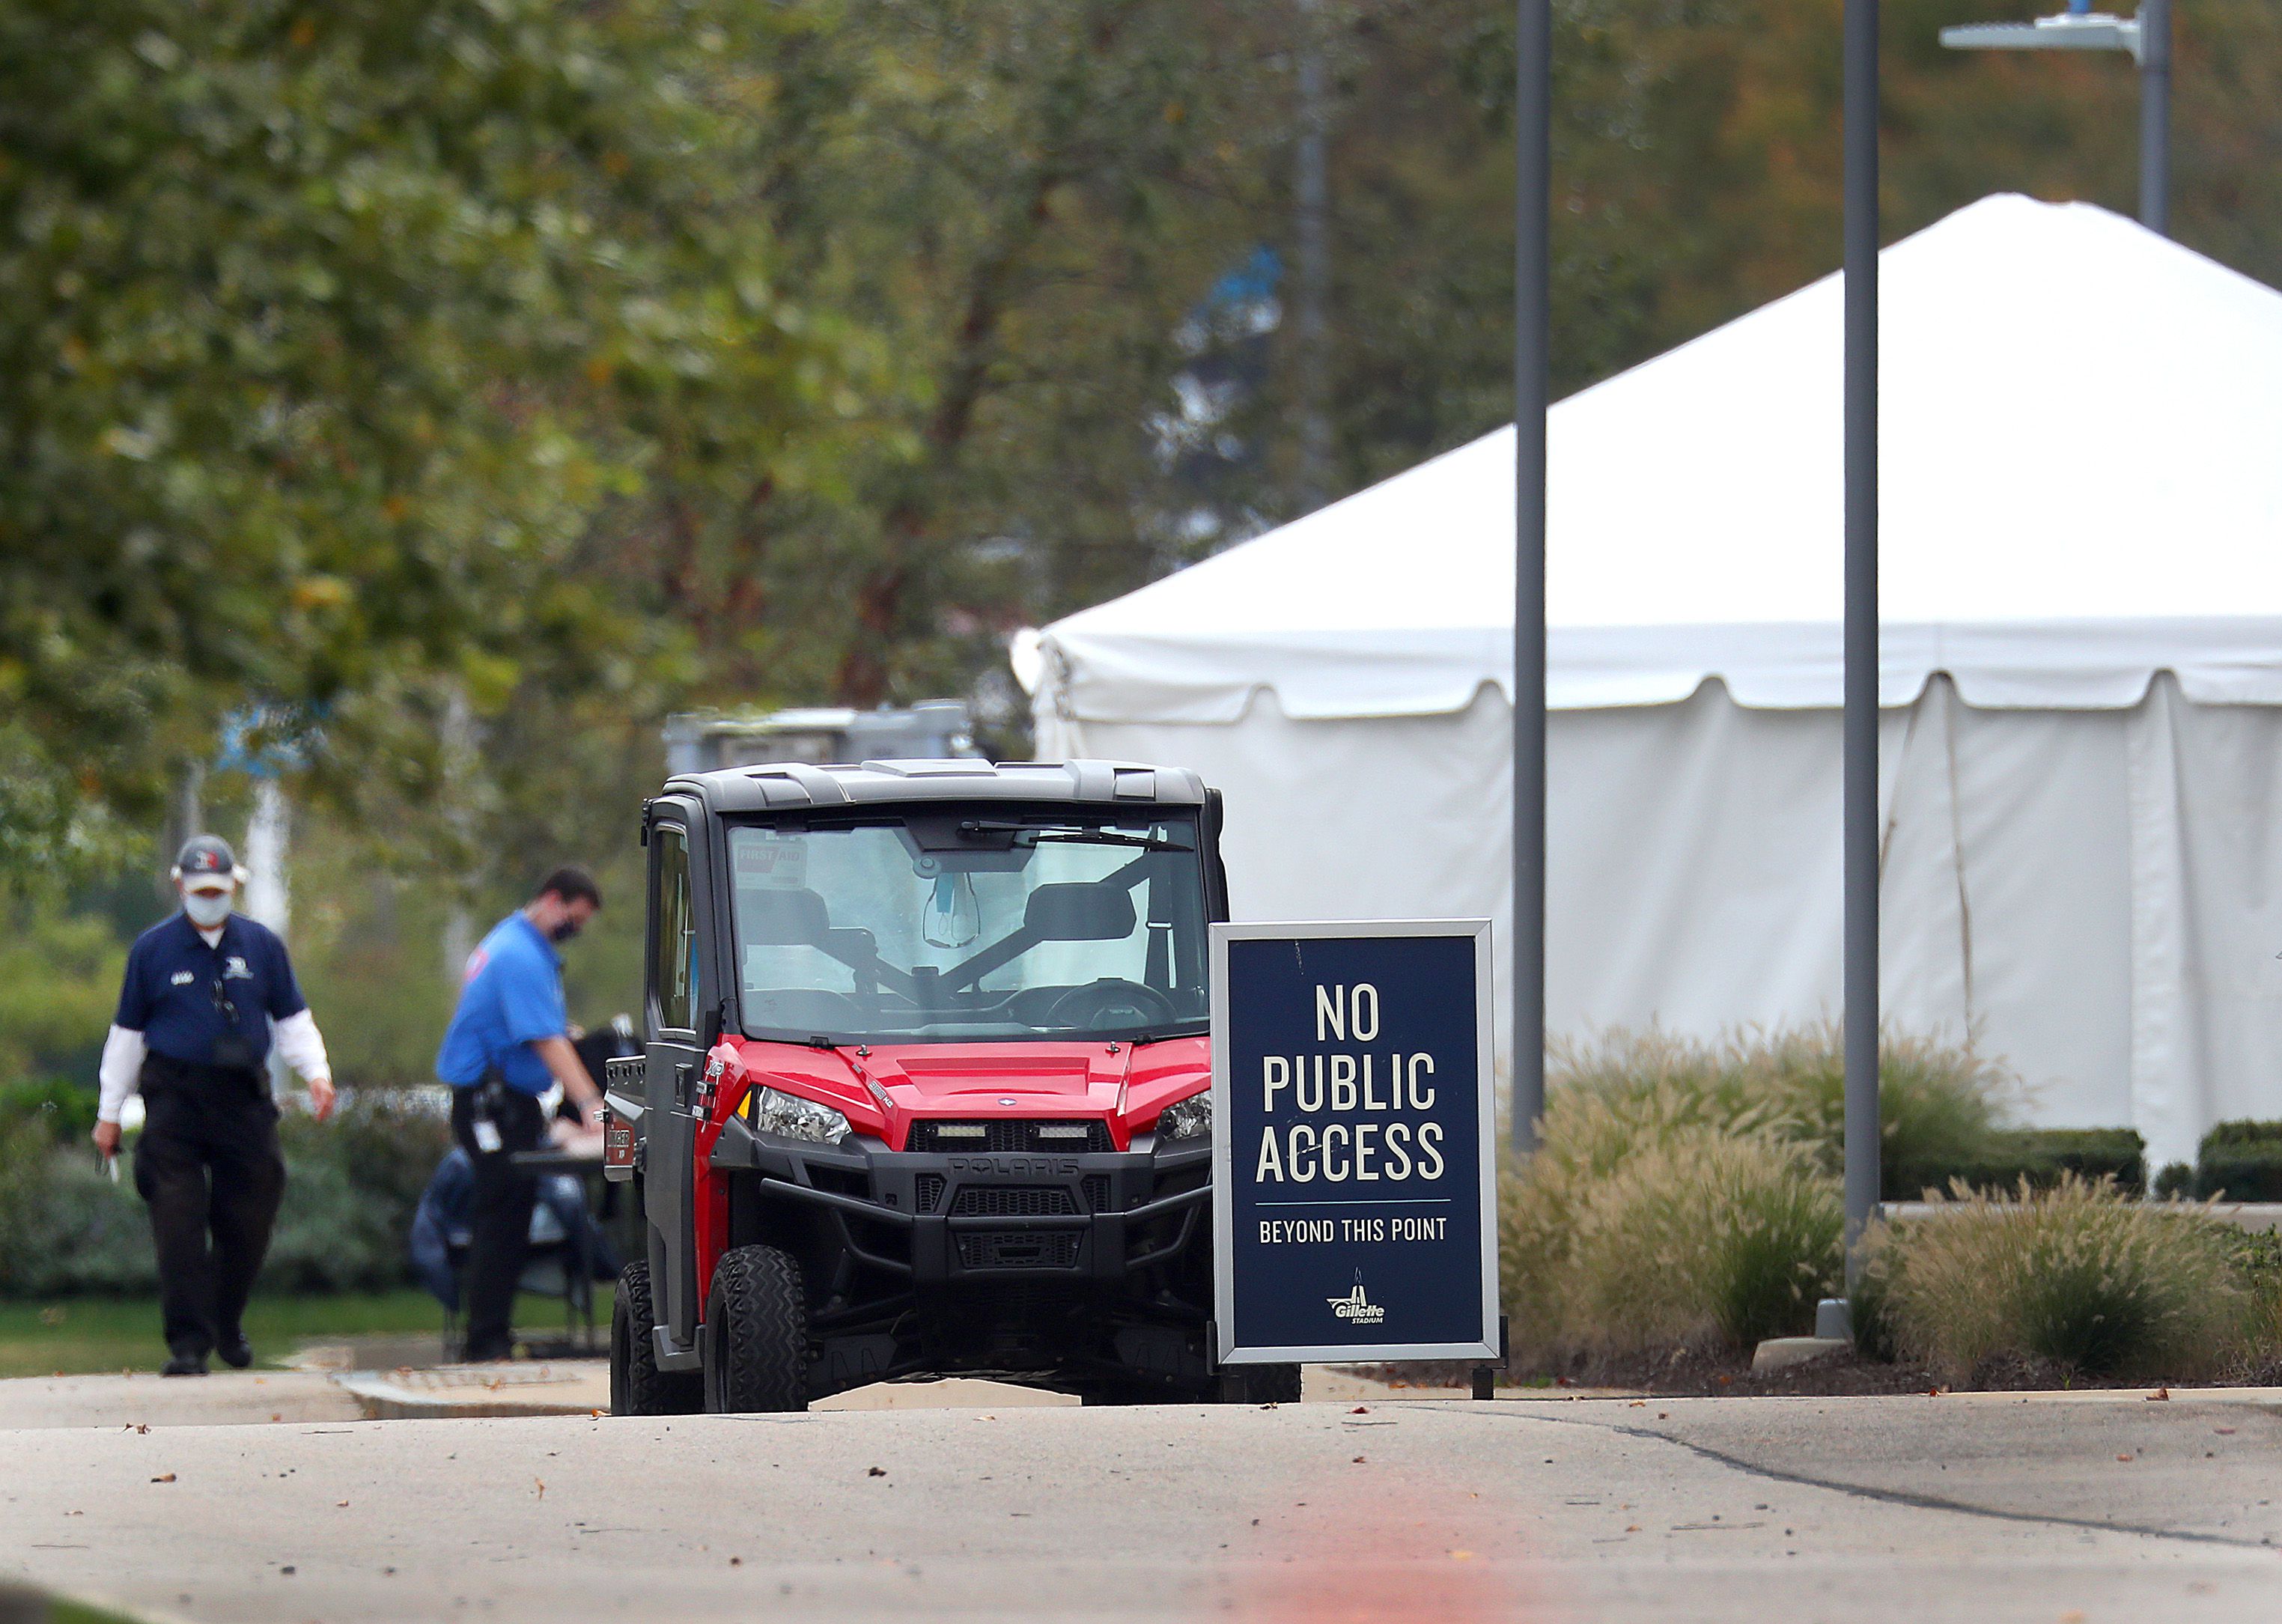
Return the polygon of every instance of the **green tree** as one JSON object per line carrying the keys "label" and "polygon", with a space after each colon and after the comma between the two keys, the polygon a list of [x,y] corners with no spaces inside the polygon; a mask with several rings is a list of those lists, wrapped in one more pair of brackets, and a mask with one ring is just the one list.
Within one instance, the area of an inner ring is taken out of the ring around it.
{"label": "green tree", "polygon": [[345,798],[432,793],[440,719],[457,696],[491,711],[532,679],[586,690],[632,689],[676,644],[673,628],[616,612],[581,554],[610,505],[639,498],[667,423],[737,421],[732,452],[780,443],[831,385],[829,344],[775,288],[764,222],[744,202],[757,126],[718,65],[754,54],[770,8],[656,0],[565,8],[545,0],[364,0],[318,7],[287,0],[6,0],[0,14],[0,860],[21,867],[97,834],[104,809],[148,819],[173,765],[208,752],[219,717],[257,702],[290,731],[322,730],[316,779]]}

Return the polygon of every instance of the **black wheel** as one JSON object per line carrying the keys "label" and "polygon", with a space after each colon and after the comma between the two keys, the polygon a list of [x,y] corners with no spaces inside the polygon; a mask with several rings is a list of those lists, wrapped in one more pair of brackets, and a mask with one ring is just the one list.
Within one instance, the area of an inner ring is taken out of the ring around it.
{"label": "black wheel", "polygon": [[1297,1364],[1261,1364],[1224,1366],[1219,1374],[1217,1401],[1225,1403],[1296,1403],[1301,1402],[1301,1367]]}
{"label": "black wheel", "polygon": [[808,1328],[805,1296],[799,1268],[788,1255],[773,1247],[754,1245],[730,1250],[717,1265],[702,1333],[705,1409],[715,1413],[781,1412],[804,1410],[807,1403]]}
{"label": "black wheel", "polygon": [[703,1391],[697,1373],[662,1371],[656,1365],[652,1332],[655,1323],[647,1262],[635,1262],[620,1271],[612,1315],[610,1347],[610,1400],[612,1415],[649,1417],[694,1413],[700,1408]]}

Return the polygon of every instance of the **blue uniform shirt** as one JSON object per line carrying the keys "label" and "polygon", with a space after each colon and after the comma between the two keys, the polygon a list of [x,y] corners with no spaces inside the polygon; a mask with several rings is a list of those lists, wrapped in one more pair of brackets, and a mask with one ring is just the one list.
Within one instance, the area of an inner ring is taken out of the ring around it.
{"label": "blue uniform shirt", "polygon": [[271,1044],[270,1022],[287,1018],[307,1008],[283,942],[265,926],[234,912],[226,917],[217,944],[210,948],[186,915],[179,912],[140,935],[128,954],[115,1025],[143,1033],[149,1050],[185,1064],[214,1064],[214,1040],[234,1033],[244,1041],[247,1063],[258,1068],[265,1061]]}
{"label": "blue uniform shirt", "polygon": [[550,942],[518,911],[497,925],[470,958],[459,1004],[440,1046],[436,1064],[439,1078],[457,1088],[478,1084],[487,1068],[496,1066],[509,1086],[532,1095],[544,1093],[553,1076],[531,1045],[534,1041],[567,1036],[568,1023],[560,976],[560,957]]}

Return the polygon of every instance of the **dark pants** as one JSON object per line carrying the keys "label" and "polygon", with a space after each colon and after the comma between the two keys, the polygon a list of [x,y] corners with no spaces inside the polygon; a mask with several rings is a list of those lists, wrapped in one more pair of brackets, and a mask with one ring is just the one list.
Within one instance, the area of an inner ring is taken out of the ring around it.
{"label": "dark pants", "polygon": [[[454,1137],[473,1162],[470,1247],[462,1294],[466,1313],[465,1357],[473,1361],[505,1357],[510,1350],[513,1300],[524,1263],[537,1185],[536,1175],[512,1166],[513,1153],[539,1149],[545,1141],[544,1113],[538,1099],[501,1084],[482,1084],[454,1089],[452,1120]],[[501,1135],[499,1150],[487,1153],[477,1143],[473,1129],[480,1110],[486,1110]]]}
{"label": "dark pants", "polygon": [[199,1356],[240,1339],[242,1314],[268,1245],[286,1178],[266,1075],[251,1069],[189,1065],[154,1053],[146,1059],[140,1083],[147,1116],[135,1154],[135,1185],[150,1209],[157,1253],[165,1338],[171,1353]]}

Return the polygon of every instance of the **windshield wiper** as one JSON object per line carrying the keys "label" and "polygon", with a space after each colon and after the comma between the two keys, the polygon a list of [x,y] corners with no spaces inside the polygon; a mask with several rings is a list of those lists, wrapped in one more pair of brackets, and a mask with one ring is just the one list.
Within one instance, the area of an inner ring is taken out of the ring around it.
{"label": "windshield wiper", "polygon": [[1200,1022],[1191,1025],[1181,1025],[1162,1029],[1152,1029],[1125,1039],[1129,1047],[1137,1047],[1170,1040],[1175,1038],[1209,1036],[1209,1030],[1207,1024]]}
{"label": "windshield wiper", "polygon": [[958,832],[962,837],[975,838],[993,835],[1013,835],[1015,843],[1078,843],[1120,847],[1161,852],[1192,852],[1195,846],[1158,837],[1125,834],[1110,831],[1068,828],[1044,828],[1012,822],[971,820],[958,824]]}

